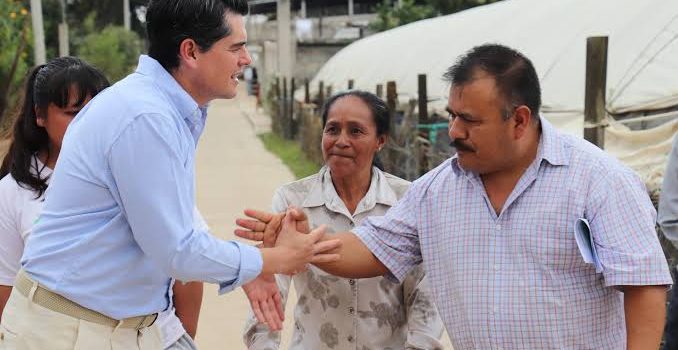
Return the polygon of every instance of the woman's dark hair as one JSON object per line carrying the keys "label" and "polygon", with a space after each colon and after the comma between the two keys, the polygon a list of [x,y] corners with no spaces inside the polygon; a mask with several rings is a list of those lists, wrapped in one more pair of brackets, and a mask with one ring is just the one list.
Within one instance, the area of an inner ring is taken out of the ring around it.
{"label": "woman's dark hair", "polygon": [[[329,111],[335,102],[344,97],[353,96],[358,98],[364,102],[367,105],[371,112],[373,120],[376,126],[377,136],[389,136],[390,130],[390,111],[386,102],[373,93],[361,90],[350,90],[338,93],[329,98],[325,103],[322,109],[322,123],[323,128],[327,122]],[[373,161],[373,165],[383,170],[383,165],[376,154]]]}
{"label": "woman's dark hair", "polygon": [[248,15],[248,4],[246,0],[151,0],[148,6],[146,17],[147,34],[149,41],[149,55],[161,64],[167,71],[171,71],[179,66],[179,45],[186,39],[193,39],[202,51],[208,51],[215,42],[231,34],[232,30],[223,19],[227,12],[243,15]]}
{"label": "woman's dark hair", "polygon": [[40,177],[40,172],[44,169],[30,169],[37,165],[33,160],[34,155],[40,151],[49,151],[49,137],[45,129],[37,124],[37,118],[47,118],[48,105],[53,104],[61,108],[68,107],[71,91],[77,94],[75,106],[80,108],[88,97],[92,97],[110,85],[102,72],[80,59],[73,57],[61,57],[51,60],[46,64],[35,67],[29,74],[25,83],[23,98],[20,109],[16,116],[12,130],[10,146],[0,168],[0,179],[10,173],[19,185],[36,193],[36,198],[40,198],[48,186],[46,179]]}

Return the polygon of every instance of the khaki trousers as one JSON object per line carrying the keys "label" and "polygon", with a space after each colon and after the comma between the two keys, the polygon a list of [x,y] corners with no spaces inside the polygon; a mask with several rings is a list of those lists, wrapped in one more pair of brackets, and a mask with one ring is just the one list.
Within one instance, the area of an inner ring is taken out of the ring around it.
{"label": "khaki trousers", "polygon": [[14,288],[5,308],[0,326],[0,350],[97,350],[101,349],[110,350],[162,350],[159,331],[155,325],[139,330],[127,328],[119,328],[102,325],[82,320],[53,311],[36,304],[20,293]]}

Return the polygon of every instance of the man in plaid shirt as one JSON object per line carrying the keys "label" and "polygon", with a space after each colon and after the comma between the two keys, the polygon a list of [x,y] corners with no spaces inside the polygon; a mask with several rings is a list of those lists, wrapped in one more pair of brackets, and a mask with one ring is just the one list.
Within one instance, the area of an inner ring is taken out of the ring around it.
{"label": "man in plaid shirt", "polygon": [[[422,260],[439,309],[455,349],[657,349],[662,335],[665,313],[666,291],[672,280],[655,231],[655,211],[642,183],[632,171],[588,142],[559,132],[545,119],[539,117],[541,94],[537,74],[530,60],[515,50],[499,45],[484,45],[472,49],[452,66],[444,76],[451,84],[448,107],[450,118],[449,136],[457,150],[456,155],[414,182],[403,198],[382,217],[369,218],[351,232],[330,235],[342,239],[341,261],[317,265],[328,272],[342,277],[361,278],[385,274],[400,280]],[[581,218],[588,222],[602,270],[584,262],[574,237],[574,226]],[[283,231],[296,229],[287,219]],[[306,219],[296,211],[297,221]]]}

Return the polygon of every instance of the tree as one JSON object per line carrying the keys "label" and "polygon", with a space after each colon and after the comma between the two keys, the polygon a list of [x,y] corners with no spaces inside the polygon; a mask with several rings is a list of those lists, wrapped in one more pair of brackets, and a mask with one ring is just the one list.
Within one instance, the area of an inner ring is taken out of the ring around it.
{"label": "tree", "polygon": [[142,48],[141,40],[135,32],[125,30],[122,26],[117,26],[109,25],[105,27],[100,31],[96,31],[95,24],[96,13],[90,13],[83,22],[80,36],[84,39],[77,42],[77,53],[80,57],[103,71],[111,82],[115,82],[130,73],[136,64]]}
{"label": "tree", "polygon": [[371,28],[378,31],[382,31],[420,20],[440,15],[445,15],[460,11],[477,6],[496,2],[501,0],[423,0],[419,1],[411,0],[402,0],[400,6],[394,6],[390,0],[384,0],[383,3],[377,6],[377,19],[370,24]]}
{"label": "tree", "polygon": [[500,0],[426,0],[426,3],[431,6],[441,15],[445,15],[461,11],[466,9],[499,1]]}
{"label": "tree", "polygon": [[28,1],[8,0],[0,2],[0,47],[3,47],[0,51],[0,129],[4,129],[8,122],[7,114],[12,111],[17,99],[17,93],[20,89],[24,77],[24,73],[32,63],[30,54],[32,42]]}
{"label": "tree", "polygon": [[384,0],[384,2],[377,6],[377,19],[373,22],[369,24],[371,28],[378,31],[382,31],[397,27],[398,26],[435,16],[436,12],[433,7],[426,5],[416,5],[414,0],[402,0],[401,5],[396,7],[393,6],[388,0]]}

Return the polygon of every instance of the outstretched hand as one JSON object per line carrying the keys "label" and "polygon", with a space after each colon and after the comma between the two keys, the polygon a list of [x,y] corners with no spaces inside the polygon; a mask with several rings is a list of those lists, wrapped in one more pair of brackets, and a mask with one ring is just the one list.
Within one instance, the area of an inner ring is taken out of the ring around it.
{"label": "outstretched hand", "polygon": [[282,323],[284,320],[284,310],[281,296],[274,276],[269,274],[262,274],[253,280],[243,285],[242,287],[248,298],[254,314],[259,322],[267,325],[271,331],[278,331],[282,329]]}
{"label": "outstretched hand", "polygon": [[239,237],[245,239],[263,243],[263,247],[269,248],[274,246],[281,229],[283,220],[286,215],[290,215],[295,222],[296,231],[303,233],[307,233],[310,231],[308,219],[303,211],[295,207],[291,206],[286,213],[272,213],[251,209],[247,209],[243,212],[248,218],[240,218],[236,220],[236,224],[242,228],[235,229],[234,234]]}

